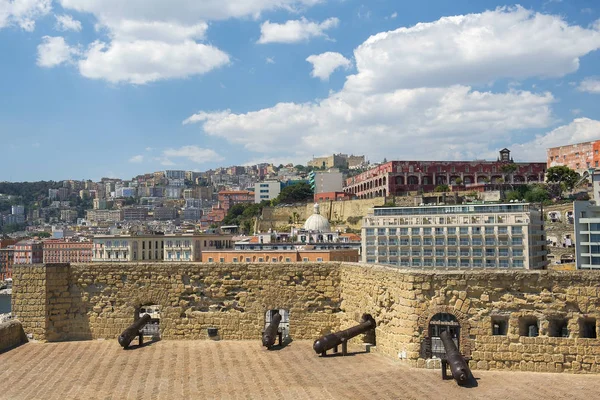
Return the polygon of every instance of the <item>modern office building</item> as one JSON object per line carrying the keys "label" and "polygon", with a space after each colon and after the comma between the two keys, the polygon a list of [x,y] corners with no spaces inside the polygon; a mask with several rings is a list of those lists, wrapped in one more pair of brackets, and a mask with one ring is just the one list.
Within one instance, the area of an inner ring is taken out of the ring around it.
{"label": "modern office building", "polygon": [[259,204],[261,201],[274,199],[280,194],[281,190],[281,183],[278,181],[264,181],[255,184],[254,197],[255,195],[254,202]]}
{"label": "modern office building", "polygon": [[362,261],[368,263],[397,265],[402,267],[503,268],[545,269],[548,263],[542,210],[536,205],[521,203],[499,204],[375,208],[371,214],[364,218],[362,233]]}
{"label": "modern office building", "polygon": [[576,269],[600,269],[600,206],[588,201],[576,201],[573,206],[574,210],[575,239],[576,255]]}

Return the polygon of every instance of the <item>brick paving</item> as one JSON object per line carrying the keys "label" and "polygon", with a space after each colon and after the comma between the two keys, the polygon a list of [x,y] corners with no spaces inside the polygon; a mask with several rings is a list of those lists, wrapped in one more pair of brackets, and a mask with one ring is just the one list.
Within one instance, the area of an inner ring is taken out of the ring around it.
{"label": "brick paving", "polygon": [[282,349],[269,351],[261,347],[258,341],[163,341],[125,351],[120,348],[116,340],[55,343],[29,343],[0,355],[0,399],[7,399],[294,399],[546,399],[600,399],[600,377],[591,375],[549,374],[539,373],[474,371],[478,386],[469,388],[458,387],[452,380],[442,381],[439,370],[412,369],[376,353],[356,353],[348,357],[334,356],[320,358],[312,350],[310,341],[295,341]]}

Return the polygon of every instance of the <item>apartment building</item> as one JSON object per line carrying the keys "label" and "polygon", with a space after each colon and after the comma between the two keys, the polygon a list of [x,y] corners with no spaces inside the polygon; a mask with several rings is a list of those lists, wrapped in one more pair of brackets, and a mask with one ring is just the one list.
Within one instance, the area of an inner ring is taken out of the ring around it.
{"label": "apartment building", "polygon": [[128,262],[151,261],[198,262],[202,259],[202,250],[217,250],[233,248],[232,235],[188,234],[168,234],[166,235],[99,235],[93,238],[92,262]]}
{"label": "apartment building", "polygon": [[2,239],[0,242],[0,281],[5,280],[12,277],[12,268],[14,261],[14,248],[15,240],[6,239]]}
{"label": "apartment building", "polygon": [[91,262],[92,256],[92,248],[93,246],[91,242],[72,242],[61,240],[45,240],[43,243],[43,263],[87,263]]}
{"label": "apartment building", "polygon": [[202,253],[202,262],[236,263],[240,262],[251,263],[268,263],[323,262],[335,261],[352,262],[358,262],[359,256],[358,251],[354,249],[300,250],[269,250],[265,251],[249,250],[207,251]]}
{"label": "apartment building", "polygon": [[318,194],[328,192],[341,192],[343,189],[343,174],[337,170],[332,170],[325,172],[317,172],[311,171],[308,175],[309,182],[314,193]]}
{"label": "apartment building", "polygon": [[547,164],[548,168],[556,166],[567,166],[572,169],[583,175],[585,173],[596,168],[600,168],[600,140],[595,141],[586,142],[555,147],[547,149]]}
{"label": "apartment building", "polygon": [[124,216],[123,210],[103,210],[97,209],[99,210],[86,210],[86,219],[91,222],[119,222],[123,220]]}
{"label": "apartment building", "polygon": [[131,207],[125,207],[121,210],[123,210],[123,217],[125,221],[145,221],[148,217],[148,209],[144,207],[137,207],[133,206]]}
{"label": "apartment building", "polygon": [[271,200],[277,198],[281,191],[281,183],[278,181],[264,181],[264,182],[255,183],[254,200],[255,203],[259,203],[265,200]]}
{"label": "apartment building", "polygon": [[255,199],[254,193],[249,191],[220,191],[218,194],[218,200],[221,208],[226,212],[234,205],[244,203],[253,203]]}
{"label": "apartment building", "polygon": [[34,240],[23,240],[14,244],[14,264],[38,264],[43,262],[43,246],[42,242]]}
{"label": "apartment building", "polygon": [[544,269],[548,265],[545,233],[543,225],[543,213],[537,205],[520,203],[495,204],[376,208],[364,219],[362,231],[362,261],[367,263],[388,264],[404,267],[497,268]]}

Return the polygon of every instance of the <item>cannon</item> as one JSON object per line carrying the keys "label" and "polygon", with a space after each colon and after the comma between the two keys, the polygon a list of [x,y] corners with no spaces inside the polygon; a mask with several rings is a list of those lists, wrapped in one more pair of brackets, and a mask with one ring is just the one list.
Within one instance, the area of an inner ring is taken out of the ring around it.
{"label": "cannon", "polygon": [[274,345],[276,338],[278,338],[280,347],[282,344],[282,332],[279,331],[279,325],[282,319],[281,313],[277,312],[272,316],[271,321],[264,331],[262,338],[262,342],[263,346],[267,347],[267,349]]}
{"label": "cannon", "polygon": [[314,342],[313,347],[316,353],[325,356],[327,351],[334,348],[334,353],[338,353],[338,346],[342,344],[342,355],[347,355],[347,341],[358,335],[376,328],[376,322],[370,314],[363,314],[360,324],[345,330],[328,334],[318,339]]}
{"label": "cannon", "polygon": [[453,378],[461,385],[467,383],[470,379],[472,375],[470,370],[468,364],[457,348],[448,331],[445,331],[440,334],[440,338],[444,347],[446,354],[445,359],[441,359],[442,369],[442,378],[447,379],[447,367],[449,364]]}
{"label": "cannon", "polygon": [[151,322],[151,316],[147,314],[143,315],[143,316],[122,332],[122,333],[118,338],[119,343],[124,349],[128,348],[132,340],[137,336],[139,336],[139,344],[142,345],[143,343],[143,334],[141,331],[147,323]]}

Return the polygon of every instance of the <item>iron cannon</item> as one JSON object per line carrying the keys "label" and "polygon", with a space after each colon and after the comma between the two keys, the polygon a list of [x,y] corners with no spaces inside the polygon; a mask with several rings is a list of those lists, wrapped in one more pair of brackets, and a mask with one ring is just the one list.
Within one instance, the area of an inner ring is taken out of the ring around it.
{"label": "iron cannon", "polygon": [[461,385],[467,383],[470,379],[472,375],[470,370],[468,364],[457,348],[448,331],[444,331],[440,334],[440,338],[443,344],[446,354],[445,359],[442,359],[442,378],[446,380],[447,366],[449,364],[453,378]]}
{"label": "iron cannon", "polygon": [[262,338],[262,342],[263,346],[269,348],[274,345],[277,338],[279,339],[279,345],[282,346],[282,334],[279,330],[279,325],[282,319],[282,315],[277,312],[272,316],[271,321],[264,331]]}
{"label": "iron cannon", "polygon": [[328,334],[316,340],[313,345],[313,348],[317,354],[326,355],[327,350],[334,349],[335,354],[337,352],[338,346],[342,344],[342,354],[347,355],[347,341],[358,335],[376,328],[376,322],[370,314],[363,314],[360,324],[345,330]]}
{"label": "iron cannon", "polygon": [[143,344],[143,335],[141,331],[147,323],[151,322],[151,316],[147,314],[143,315],[143,316],[122,332],[122,333],[118,338],[119,343],[124,349],[128,348],[132,340],[137,336],[139,336],[139,345]]}

